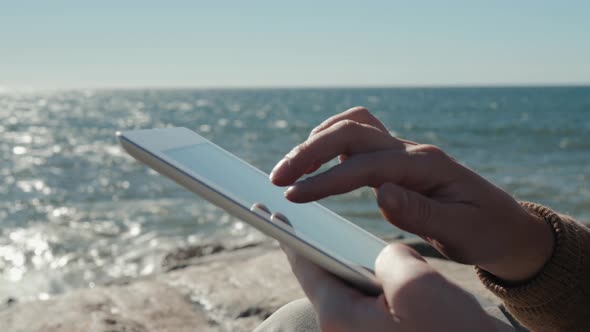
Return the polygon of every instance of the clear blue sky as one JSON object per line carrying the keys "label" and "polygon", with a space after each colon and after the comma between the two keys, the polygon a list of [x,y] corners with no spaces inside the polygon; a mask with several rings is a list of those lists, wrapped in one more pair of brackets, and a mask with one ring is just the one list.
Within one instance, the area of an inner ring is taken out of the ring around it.
{"label": "clear blue sky", "polygon": [[254,1],[110,1],[54,1],[0,0],[0,86],[50,88],[95,87],[200,87],[422,85],[515,84],[590,84],[590,1],[437,1]]}

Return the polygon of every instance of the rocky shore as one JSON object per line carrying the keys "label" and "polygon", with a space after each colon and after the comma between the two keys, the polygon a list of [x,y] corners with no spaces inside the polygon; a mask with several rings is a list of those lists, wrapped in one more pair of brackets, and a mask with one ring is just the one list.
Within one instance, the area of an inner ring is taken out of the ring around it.
{"label": "rocky shore", "polygon": [[[121,280],[108,285],[76,291],[42,301],[22,303],[11,301],[0,308],[0,330],[20,332],[59,332],[81,331],[106,332],[199,331],[204,332],[233,331],[251,331],[263,320],[285,303],[304,296],[291,273],[285,258],[275,242],[266,241],[260,243],[237,245],[214,243],[188,248],[179,249],[166,257],[163,262],[165,272],[146,277],[129,280]],[[437,257],[437,253],[421,241],[408,241],[410,245],[426,256],[431,264],[450,279],[493,303],[499,303],[497,299],[480,284],[471,267],[450,262]]]}

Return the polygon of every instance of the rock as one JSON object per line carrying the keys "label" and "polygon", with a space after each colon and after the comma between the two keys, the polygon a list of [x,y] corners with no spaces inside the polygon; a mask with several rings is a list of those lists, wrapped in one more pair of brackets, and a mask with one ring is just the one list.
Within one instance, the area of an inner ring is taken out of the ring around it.
{"label": "rock", "polygon": [[[273,242],[266,242],[261,245],[232,250],[219,251],[215,254],[190,258],[191,265],[164,273],[133,280],[127,285],[115,285],[77,291],[43,301],[16,303],[0,311],[1,331],[33,332],[116,331],[141,332],[164,331],[234,332],[251,331],[262,321],[281,306],[304,295],[291,272],[284,255]],[[435,258],[428,258],[429,262],[444,275],[462,286],[494,303],[500,302],[480,284],[471,267]]]}
{"label": "rock", "polygon": [[5,300],[1,300],[0,303],[0,311],[11,306],[12,305],[16,304],[19,301],[15,298],[13,297],[9,297]]}
{"label": "rock", "polygon": [[216,243],[210,243],[212,244],[207,244],[192,246],[191,247],[179,248],[168,254],[163,258],[162,266],[166,271],[170,271],[176,269],[185,267],[189,264],[188,260],[208,255],[217,253],[224,250],[225,248],[222,244]]}
{"label": "rock", "polygon": [[45,301],[38,301],[26,303],[20,303],[0,312],[0,320],[4,331],[45,331],[49,332],[100,331],[127,331],[131,332],[160,331],[194,331],[194,326],[207,326],[207,317],[203,312],[195,311],[192,305],[185,299],[183,295],[172,288],[162,283],[150,281],[134,283],[128,286],[118,287],[97,288],[77,291]]}
{"label": "rock", "polygon": [[224,251],[232,251],[265,245],[267,246],[273,243],[270,239],[266,238],[261,241],[252,242],[248,240],[244,241],[233,241],[225,243],[218,243],[214,242],[179,248],[166,255],[162,262],[162,268],[166,271],[170,271],[186,267],[191,265],[195,265],[201,262],[200,257],[207,256]]}
{"label": "rock", "polygon": [[268,245],[222,253],[206,257],[207,262],[181,270],[177,270],[157,277],[180,291],[198,307],[207,314],[212,323],[229,331],[251,331],[266,317],[286,303],[304,296],[291,272],[283,253],[275,246]]}

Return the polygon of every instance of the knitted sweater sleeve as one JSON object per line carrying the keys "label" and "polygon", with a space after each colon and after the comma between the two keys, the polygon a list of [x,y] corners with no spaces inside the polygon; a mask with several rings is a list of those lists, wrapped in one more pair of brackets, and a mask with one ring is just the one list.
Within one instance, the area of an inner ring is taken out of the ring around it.
{"label": "knitted sweater sleeve", "polygon": [[532,213],[541,217],[552,226],[555,237],[555,247],[552,255],[539,274],[532,279],[522,284],[512,285],[505,283],[483,269],[476,268],[479,277],[485,286],[503,300],[506,309],[523,325],[532,331],[590,331],[590,229],[576,222],[568,216],[559,215],[547,208],[536,204],[523,202],[522,205]]}

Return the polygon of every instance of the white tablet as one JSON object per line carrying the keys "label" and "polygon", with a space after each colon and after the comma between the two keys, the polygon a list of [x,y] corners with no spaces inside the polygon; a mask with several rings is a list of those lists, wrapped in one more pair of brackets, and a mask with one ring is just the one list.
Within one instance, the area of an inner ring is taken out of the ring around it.
{"label": "white tablet", "polygon": [[[292,248],[302,255],[366,293],[374,295],[379,294],[382,290],[374,275],[374,263],[377,256],[387,243],[317,203],[295,204],[284,198],[284,188],[277,187],[270,182],[268,175],[190,130],[185,128],[165,128],[117,133],[121,145],[133,157],[233,215]],[[256,208],[262,204],[268,209]]]}

